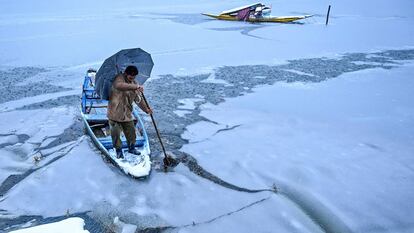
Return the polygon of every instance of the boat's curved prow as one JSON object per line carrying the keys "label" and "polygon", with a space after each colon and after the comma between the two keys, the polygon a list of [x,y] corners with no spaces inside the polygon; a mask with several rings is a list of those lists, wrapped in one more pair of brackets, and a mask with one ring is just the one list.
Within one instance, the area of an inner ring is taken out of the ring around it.
{"label": "boat's curved prow", "polygon": [[208,13],[201,13],[201,15],[202,15],[213,18],[218,19],[218,15],[216,15]]}

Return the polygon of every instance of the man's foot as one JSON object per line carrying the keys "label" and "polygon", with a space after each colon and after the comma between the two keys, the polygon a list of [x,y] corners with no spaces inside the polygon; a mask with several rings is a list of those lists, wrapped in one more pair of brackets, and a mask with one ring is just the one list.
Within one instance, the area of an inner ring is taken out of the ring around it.
{"label": "man's foot", "polygon": [[135,145],[131,145],[133,146],[129,146],[128,152],[135,155],[140,155],[141,154],[135,147]]}
{"label": "man's foot", "polygon": [[122,149],[118,150],[117,148],[116,151],[116,157],[119,159],[123,159],[124,157],[124,155]]}

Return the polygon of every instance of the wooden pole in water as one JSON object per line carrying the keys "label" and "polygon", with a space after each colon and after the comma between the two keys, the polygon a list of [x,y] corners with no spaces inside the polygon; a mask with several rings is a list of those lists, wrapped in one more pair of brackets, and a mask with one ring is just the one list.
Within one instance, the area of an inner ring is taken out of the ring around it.
{"label": "wooden pole in water", "polygon": [[327,14],[326,19],[326,25],[328,25],[329,17],[330,13],[331,5],[329,5]]}
{"label": "wooden pole in water", "polygon": [[[162,150],[164,154],[164,160],[163,158],[164,165],[164,169],[165,173],[167,171],[167,167],[172,165],[175,161],[172,157],[167,155],[166,150],[162,141],[159,131],[152,113],[151,112],[150,116],[154,127],[158,138],[162,148]],[[141,95],[148,109],[150,107],[145,97],[144,93],[141,93]]]}

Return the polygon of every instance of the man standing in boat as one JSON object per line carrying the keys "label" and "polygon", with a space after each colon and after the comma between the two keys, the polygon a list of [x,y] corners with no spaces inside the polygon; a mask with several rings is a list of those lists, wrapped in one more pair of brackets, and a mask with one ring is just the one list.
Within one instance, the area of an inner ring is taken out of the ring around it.
{"label": "man standing in boat", "polygon": [[146,114],[152,114],[152,110],[141,100],[141,94],[143,91],[143,86],[139,85],[135,80],[136,75],[138,75],[138,70],[136,66],[128,66],[123,73],[117,75],[112,85],[109,99],[107,116],[108,116],[111,133],[112,142],[116,151],[117,158],[123,158],[124,156],[122,151],[121,132],[123,131],[128,143],[128,152],[136,155],[140,155],[140,152],[135,148],[136,140],[136,131],[132,114],[134,101]]}

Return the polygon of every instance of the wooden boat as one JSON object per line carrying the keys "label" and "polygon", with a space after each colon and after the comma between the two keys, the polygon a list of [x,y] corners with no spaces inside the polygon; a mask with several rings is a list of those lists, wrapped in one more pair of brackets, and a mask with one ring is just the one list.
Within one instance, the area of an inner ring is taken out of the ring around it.
{"label": "wooden boat", "polygon": [[261,3],[255,3],[248,5],[239,7],[224,11],[217,15],[206,13],[201,13],[203,15],[217,19],[221,20],[236,21],[259,22],[268,22],[287,23],[307,18],[312,17],[312,15],[290,16],[271,16],[270,14],[271,10],[271,6],[267,6]]}
{"label": "wooden boat", "polygon": [[[293,22],[295,21],[312,17],[312,15],[304,15],[302,16],[272,16],[254,17],[250,17],[245,20],[245,21],[250,22],[267,22],[286,23]],[[221,14],[219,15],[210,14],[206,13],[202,13],[202,15],[203,15],[217,19],[221,20],[234,21],[244,21],[239,19],[238,20],[237,16]]]}
{"label": "wooden boat", "polygon": [[143,178],[149,175],[151,170],[151,163],[149,142],[147,134],[145,130],[143,122],[138,112],[138,107],[134,105],[133,113],[137,136],[136,144],[136,148],[142,155],[135,155],[127,152],[127,144],[125,136],[123,134],[121,137],[125,159],[120,159],[116,158],[116,153],[113,148],[112,140],[110,134],[109,122],[107,116],[107,111],[108,101],[99,99],[95,91],[94,82],[96,71],[92,70],[88,70],[82,87],[81,114],[85,127],[86,131],[90,136],[92,140],[97,147],[111,162],[122,170],[127,174],[135,178]]}

